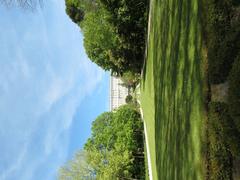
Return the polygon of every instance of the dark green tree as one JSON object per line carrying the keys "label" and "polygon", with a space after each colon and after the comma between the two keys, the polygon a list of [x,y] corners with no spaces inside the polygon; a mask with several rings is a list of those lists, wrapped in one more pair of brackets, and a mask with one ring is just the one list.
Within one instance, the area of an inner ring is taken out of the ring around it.
{"label": "dark green tree", "polygon": [[113,30],[110,24],[103,18],[107,16],[106,10],[105,12],[103,9],[99,9],[95,11],[87,14],[86,14],[85,18],[82,24],[82,29],[84,36],[84,46],[86,50],[86,52],[90,59],[105,70],[116,72],[118,75],[120,71],[119,65],[115,60],[113,56],[114,50],[115,52],[119,43],[117,38],[113,31]]}
{"label": "dark green tree", "polygon": [[145,42],[147,27],[147,17],[148,1],[146,0],[129,1],[121,0],[114,0],[110,1],[104,0],[95,0],[90,1],[84,0],[66,0],[66,10],[71,19],[81,27],[84,37],[84,45],[87,53],[90,59],[105,70],[110,70],[114,74],[121,75],[127,71],[131,71],[135,73],[140,73],[143,62],[145,49]]}
{"label": "dark green tree", "polygon": [[84,15],[85,13],[83,7],[82,9],[79,3],[79,1],[67,0],[65,1],[66,5],[66,12],[72,20],[73,22],[78,24],[79,23],[84,19]]}
{"label": "dark green tree", "polygon": [[110,0],[112,1],[104,0],[100,0],[104,7],[110,14],[108,21],[112,24],[120,40],[121,44],[121,50],[119,54],[125,61],[128,66],[127,69],[136,72],[140,72],[142,65],[144,57],[147,30],[148,6],[149,0],[139,0],[131,1],[133,0],[128,1],[124,0]]}
{"label": "dark green tree", "polygon": [[132,178],[143,179],[145,171],[144,168],[143,143],[143,136],[142,132],[143,128],[142,123],[139,112],[130,106],[126,105],[121,107],[116,111],[102,114],[95,120],[92,126],[92,135],[89,139],[85,145],[85,149],[88,153],[88,162],[94,169],[96,171],[97,177],[104,179],[108,179],[127,178]]}

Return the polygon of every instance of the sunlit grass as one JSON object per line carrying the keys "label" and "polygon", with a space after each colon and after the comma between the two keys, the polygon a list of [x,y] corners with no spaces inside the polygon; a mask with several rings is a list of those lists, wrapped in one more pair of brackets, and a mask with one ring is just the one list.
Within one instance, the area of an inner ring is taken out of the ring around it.
{"label": "sunlit grass", "polygon": [[203,113],[202,82],[203,77],[201,71],[202,58],[201,57],[202,47],[200,27],[200,13],[198,0],[152,0],[152,5],[149,34],[150,32],[147,54],[146,64],[143,73],[143,78],[141,84],[141,103],[147,128],[153,175],[153,180],[187,180],[191,179],[194,180],[203,179],[203,169],[201,159],[201,137]]}

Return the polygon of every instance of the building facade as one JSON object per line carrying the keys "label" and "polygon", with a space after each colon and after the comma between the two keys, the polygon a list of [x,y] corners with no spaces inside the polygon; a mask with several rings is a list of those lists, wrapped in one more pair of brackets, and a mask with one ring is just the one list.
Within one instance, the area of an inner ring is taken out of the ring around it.
{"label": "building facade", "polygon": [[117,108],[122,105],[126,104],[125,100],[127,95],[128,95],[128,88],[122,86],[123,83],[121,79],[117,77],[111,76],[110,79],[110,111],[111,111]]}

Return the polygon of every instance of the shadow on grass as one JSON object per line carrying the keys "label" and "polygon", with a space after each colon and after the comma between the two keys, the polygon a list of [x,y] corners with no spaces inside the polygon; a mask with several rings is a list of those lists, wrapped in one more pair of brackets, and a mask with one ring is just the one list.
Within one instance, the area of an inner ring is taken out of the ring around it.
{"label": "shadow on grass", "polygon": [[199,116],[197,112],[202,105],[201,96],[201,90],[202,86],[200,69],[201,51],[201,36],[199,20],[200,16],[198,7],[200,6],[196,0],[154,0],[152,16],[153,16],[151,33],[153,44],[152,50],[154,83],[155,95],[155,130],[156,152],[156,167],[159,180],[187,180],[191,179],[198,180],[201,167],[195,166],[195,159],[198,158],[197,148],[194,140],[199,141],[192,130],[200,125]]}

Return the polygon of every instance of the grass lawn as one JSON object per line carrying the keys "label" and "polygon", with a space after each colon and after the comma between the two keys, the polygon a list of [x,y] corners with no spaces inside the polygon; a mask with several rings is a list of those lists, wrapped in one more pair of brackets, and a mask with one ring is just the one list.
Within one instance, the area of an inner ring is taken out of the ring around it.
{"label": "grass lawn", "polygon": [[147,57],[145,67],[143,71],[143,78],[141,84],[141,96],[140,98],[147,129],[153,176],[153,180],[199,180],[204,177],[201,149],[201,141],[203,125],[204,104],[203,99],[203,79],[202,44],[200,14],[200,0],[151,0],[149,39],[147,50]]}

